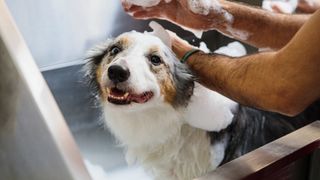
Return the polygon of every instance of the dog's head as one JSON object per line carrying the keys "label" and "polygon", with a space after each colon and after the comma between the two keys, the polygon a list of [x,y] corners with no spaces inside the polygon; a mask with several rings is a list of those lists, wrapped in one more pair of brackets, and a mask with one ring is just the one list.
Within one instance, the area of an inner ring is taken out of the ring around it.
{"label": "dog's head", "polygon": [[92,83],[93,87],[95,87],[103,104],[109,108],[125,110],[135,110],[158,106],[159,104],[164,103],[171,105],[175,108],[182,107],[187,105],[192,94],[194,85],[193,77],[188,69],[185,65],[180,63],[170,49],[157,37],[149,33],[140,33],[133,31],[121,35],[114,39],[109,40],[105,43],[94,48],[91,52],[86,65],[87,75]]}

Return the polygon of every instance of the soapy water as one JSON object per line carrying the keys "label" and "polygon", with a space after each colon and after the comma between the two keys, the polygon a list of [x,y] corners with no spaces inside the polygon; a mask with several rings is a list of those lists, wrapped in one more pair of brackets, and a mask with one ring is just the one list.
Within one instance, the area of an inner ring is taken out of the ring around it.
{"label": "soapy water", "polygon": [[298,4],[298,0],[264,0],[262,4],[262,8],[272,12],[274,11],[272,7],[275,6],[281,10],[282,12],[291,14],[292,13],[296,10]]}

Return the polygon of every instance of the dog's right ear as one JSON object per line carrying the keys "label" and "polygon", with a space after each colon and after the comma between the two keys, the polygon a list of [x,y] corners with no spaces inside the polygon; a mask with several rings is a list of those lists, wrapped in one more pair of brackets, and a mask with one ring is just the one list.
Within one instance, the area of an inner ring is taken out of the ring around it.
{"label": "dog's right ear", "polygon": [[172,47],[171,39],[169,33],[158,23],[154,21],[151,21],[149,24],[149,25],[153,30],[152,34],[157,37],[161,39],[161,40],[165,45],[171,49]]}
{"label": "dog's right ear", "polygon": [[84,72],[84,77],[86,82],[93,91],[94,95],[100,94],[99,93],[99,88],[98,84],[96,80],[97,79],[96,72],[97,69],[104,57],[107,53],[109,47],[113,41],[113,39],[109,39],[104,42],[96,46],[89,50],[85,58],[85,64],[82,69],[82,72]]}

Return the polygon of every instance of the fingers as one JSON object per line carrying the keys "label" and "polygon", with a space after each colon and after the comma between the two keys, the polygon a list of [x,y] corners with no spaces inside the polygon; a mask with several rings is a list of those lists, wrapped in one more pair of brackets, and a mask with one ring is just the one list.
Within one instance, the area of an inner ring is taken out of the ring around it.
{"label": "fingers", "polygon": [[126,12],[130,12],[141,11],[145,9],[145,8],[140,6],[134,5],[125,5],[127,4],[123,5],[125,4],[122,5],[124,9]]}
{"label": "fingers", "polygon": [[130,5],[130,6],[126,3],[122,2],[123,7],[126,12],[135,18],[140,19],[141,19],[159,18],[160,14],[158,10],[160,8],[152,7],[143,7],[135,5]]}
{"label": "fingers", "polygon": [[124,10],[126,10],[130,8],[131,6],[131,4],[126,2],[125,0],[121,0],[121,3]]}
{"label": "fingers", "polygon": [[160,18],[159,14],[155,12],[151,11],[138,11],[136,12],[135,12],[131,15],[135,18],[140,19],[147,19],[156,18]]}

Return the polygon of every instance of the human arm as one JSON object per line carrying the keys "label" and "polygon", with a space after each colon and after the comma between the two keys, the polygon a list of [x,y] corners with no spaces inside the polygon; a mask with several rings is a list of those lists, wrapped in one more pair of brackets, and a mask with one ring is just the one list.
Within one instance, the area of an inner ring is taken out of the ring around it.
{"label": "human arm", "polygon": [[[231,58],[226,56],[197,53],[193,55],[188,59],[187,63],[201,83],[210,89],[214,90],[242,104],[251,106],[292,116],[297,114],[303,110],[314,101],[320,98],[320,53],[319,49],[320,39],[320,35],[319,31],[320,27],[320,11],[318,10],[302,28],[297,33],[287,45],[278,51],[260,53],[239,58]],[[173,49],[179,58],[193,47],[189,45],[184,41],[172,35]]]}
{"label": "human arm", "polygon": [[215,29],[226,35],[247,43],[259,48],[264,48],[279,49],[289,42],[289,41],[310,16],[308,15],[290,15],[273,13],[258,8],[252,7],[238,3],[222,0],[218,0],[219,4],[214,4],[215,7],[211,8],[209,13],[205,15],[203,14],[197,14],[191,11],[189,7],[188,0],[172,0],[169,4],[162,0],[157,6],[145,8],[146,7],[133,6],[123,3],[125,11],[131,14],[134,18],[144,19],[155,18],[168,20],[179,25],[186,26],[186,27],[201,30],[208,30]]}

